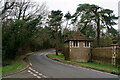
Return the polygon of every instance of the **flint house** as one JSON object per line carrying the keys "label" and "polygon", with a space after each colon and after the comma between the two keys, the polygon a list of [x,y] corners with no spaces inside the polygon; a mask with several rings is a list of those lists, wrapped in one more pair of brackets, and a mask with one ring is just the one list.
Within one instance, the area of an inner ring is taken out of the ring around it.
{"label": "flint house", "polygon": [[66,61],[67,60],[73,61],[88,62],[90,58],[90,54],[91,46],[92,39],[87,37],[79,32],[76,32],[74,33],[65,40],[65,48],[64,53]]}

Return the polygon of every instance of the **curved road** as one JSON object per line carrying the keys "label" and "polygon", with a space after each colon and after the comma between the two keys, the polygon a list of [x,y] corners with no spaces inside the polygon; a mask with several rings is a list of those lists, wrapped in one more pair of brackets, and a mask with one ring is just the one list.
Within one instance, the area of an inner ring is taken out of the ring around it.
{"label": "curved road", "polygon": [[32,68],[41,73],[45,75],[49,78],[116,78],[119,76],[108,73],[94,70],[86,68],[78,67],[66,64],[56,61],[50,59],[45,56],[45,55],[53,52],[53,50],[51,50],[38,54],[34,54],[28,57],[28,59],[30,63],[31,65],[32,63]]}

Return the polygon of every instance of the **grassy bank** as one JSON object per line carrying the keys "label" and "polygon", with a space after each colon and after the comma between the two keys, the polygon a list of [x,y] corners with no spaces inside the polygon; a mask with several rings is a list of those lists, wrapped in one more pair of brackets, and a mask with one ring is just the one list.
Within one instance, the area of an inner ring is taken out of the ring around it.
{"label": "grassy bank", "polygon": [[5,64],[9,64],[9,65],[1,67],[0,68],[0,76],[1,74],[4,75],[14,72],[18,71],[26,67],[27,65],[28,64],[24,61],[25,57],[26,57],[32,54],[35,54],[46,51],[47,50],[53,50],[51,49],[42,49],[44,50],[40,50],[35,52],[30,52],[22,56],[16,57],[17,58],[13,61],[9,61],[9,60],[4,61]]}
{"label": "grassy bank", "polygon": [[7,66],[2,67],[2,75],[4,75],[8,74],[12,72],[14,72],[18,70],[22,69],[28,65],[23,61],[21,60],[17,60],[11,64]]}
{"label": "grassy bank", "polygon": [[91,62],[82,62],[72,61],[68,61],[64,60],[64,55],[63,54],[59,54],[57,57],[55,54],[47,54],[47,58],[48,57],[55,60],[65,63],[74,65],[79,66],[90,68],[102,71],[104,71],[116,74],[120,74],[120,68],[108,66],[95,63]]}
{"label": "grassy bank", "polygon": [[28,53],[28,54],[21,56],[15,58],[17,59],[13,60],[9,60],[3,61],[5,64],[9,64],[5,66],[2,66],[2,74],[3,76],[9,74],[20,70],[28,66],[27,65],[27,64],[24,59],[25,59],[26,56],[31,54],[33,53]]}

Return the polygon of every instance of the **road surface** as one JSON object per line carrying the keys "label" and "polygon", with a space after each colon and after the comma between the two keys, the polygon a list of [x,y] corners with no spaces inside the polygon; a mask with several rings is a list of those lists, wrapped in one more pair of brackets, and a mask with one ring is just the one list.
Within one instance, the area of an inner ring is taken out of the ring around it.
{"label": "road surface", "polygon": [[28,61],[29,61],[32,68],[33,69],[40,73],[41,73],[47,77],[50,78],[116,78],[119,76],[115,75],[108,73],[95,70],[81,67],[74,66],[67,64],[62,63],[57,61],[55,61],[46,57],[46,54],[50,54],[53,53],[53,50],[51,50],[38,54],[34,54],[28,57]]}

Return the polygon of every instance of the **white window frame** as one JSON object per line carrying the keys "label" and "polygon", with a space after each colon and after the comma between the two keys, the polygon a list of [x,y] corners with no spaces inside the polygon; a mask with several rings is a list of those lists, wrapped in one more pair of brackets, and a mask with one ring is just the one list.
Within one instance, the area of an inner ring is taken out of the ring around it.
{"label": "white window frame", "polygon": [[70,40],[69,43],[70,49],[72,46],[72,42]]}
{"label": "white window frame", "polygon": [[72,42],[72,47],[77,47],[75,48],[79,47],[79,41],[77,40],[73,41]]}
{"label": "white window frame", "polygon": [[90,48],[91,43],[89,42],[91,41],[85,41],[83,44],[84,47],[86,48]]}

